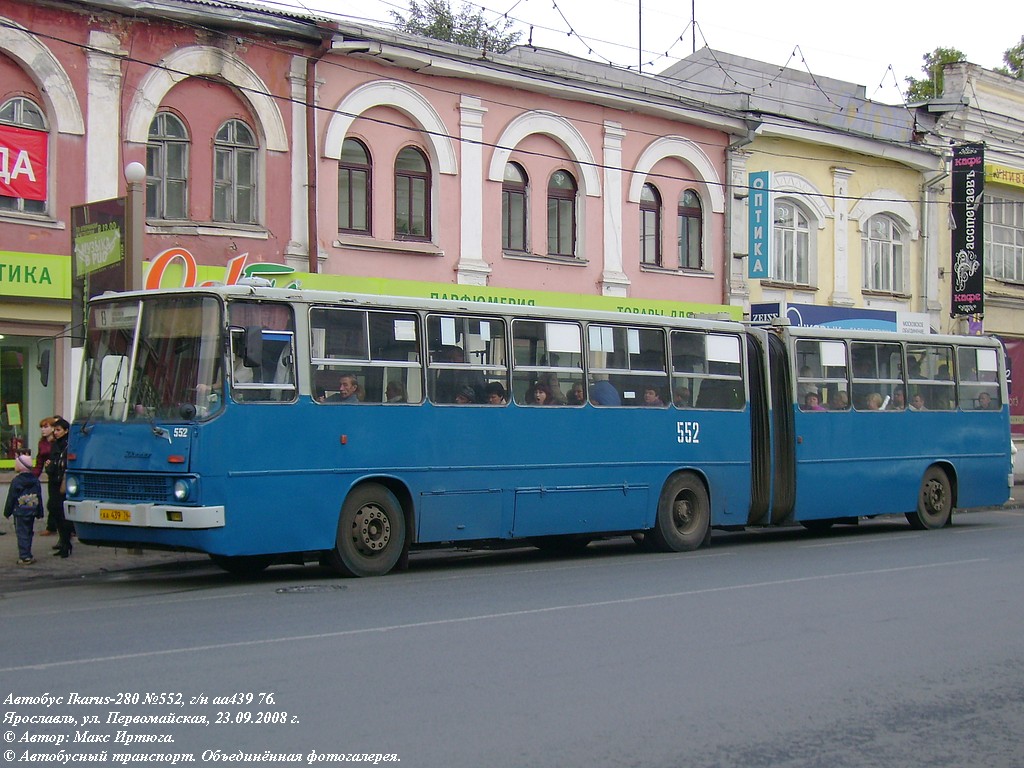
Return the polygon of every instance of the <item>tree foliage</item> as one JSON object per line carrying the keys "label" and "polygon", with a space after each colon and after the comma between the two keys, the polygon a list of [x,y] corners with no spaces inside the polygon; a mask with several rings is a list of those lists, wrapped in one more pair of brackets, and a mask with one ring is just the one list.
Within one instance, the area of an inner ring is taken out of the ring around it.
{"label": "tree foliage", "polygon": [[1024,81],[1024,35],[1022,35],[1021,40],[1015,45],[1006,50],[1002,56],[1006,66],[996,68],[996,71]]}
{"label": "tree foliage", "polygon": [[449,0],[410,0],[408,19],[395,11],[390,11],[397,27],[401,31],[479,49],[501,53],[507,52],[521,37],[522,31],[510,31],[513,22],[506,17],[489,25],[484,18],[482,10],[475,10],[466,2],[457,13],[453,10]]}
{"label": "tree foliage", "polygon": [[906,97],[907,102],[918,102],[940,96],[943,90],[943,65],[951,63],[966,61],[966,54],[955,48],[937,47],[934,51],[924,54],[922,70],[925,74],[925,78],[921,79],[910,77],[905,78],[908,86]]}

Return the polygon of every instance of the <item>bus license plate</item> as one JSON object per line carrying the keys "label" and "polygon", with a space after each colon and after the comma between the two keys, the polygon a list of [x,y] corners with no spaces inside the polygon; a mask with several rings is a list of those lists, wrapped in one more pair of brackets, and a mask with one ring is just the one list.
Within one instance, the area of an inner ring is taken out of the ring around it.
{"label": "bus license plate", "polygon": [[99,509],[99,520],[118,522],[131,522],[131,510],[104,509]]}

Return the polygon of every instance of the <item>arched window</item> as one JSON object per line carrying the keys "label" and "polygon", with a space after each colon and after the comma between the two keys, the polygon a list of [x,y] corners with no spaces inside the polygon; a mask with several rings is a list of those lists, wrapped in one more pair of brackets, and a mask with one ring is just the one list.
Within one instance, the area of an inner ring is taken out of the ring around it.
{"label": "arched window", "polygon": [[187,192],[189,149],[189,137],[183,122],[175,115],[168,112],[160,112],[154,117],[149,130],[146,161],[147,175],[146,200],[146,216],[150,218],[176,220],[188,219]]}
{"label": "arched window", "polygon": [[894,220],[882,213],[870,218],[866,224],[864,236],[862,240],[863,258],[863,289],[901,294],[905,292],[904,275],[904,252],[903,233]]}
{"label": "arched window", "polygon": [[657,189],[651,183],[644,183],[641,193],[640,206],[640,243],[641,263],[647,265],[662,266],[663,262],[661,226],[661,198]]}
{"label": "arched window", "polygon": [[257,224],[257,150],[255,138],[251,129],[243,121],[232,119],[223,124],[216,134],[214,142],[214,192],[213,217],[215,221],[242,224]]}
{"label": "arched window", "polygon": [[548,186],[548,255],[554,256],[571,257],[575,256],[576,233],[576,206],[577,186],[573,175],[564,169],[553,173]]}
{"label": "arched window", "polygon": [[[14,97],[0,105],[0,124],[45,133],[47,129],[43,113],[35,103],[25,97]],[[45,186],[40,184],[38,199],[4,194],[0,194],[0,211],[24,213],[46,213]],[[41,168],[36,171],[36,179],[46,179],[47,169]],[[13,169],[18,161],[15,157],[8,157],[9,170]],[[44,143],[48,137],[44,135],[41,138]],[[15,187],[13,178],[10,183]]]}
{"label": "arched window", "polygon": [[528,209],[527,200],[528,178],[522,166],[510,161],[505,167],[502,191],[502,246],[505,251],[527,252],[527,213]]}
{"label": "arched window", "polygon": [[413,147],[405,147],[397,156],[395,167],[395,239],[429,240],[431,236],[430,223],[430,170],[426,156],[419,150]]}
{"label": "arched window", "polygon": [[678,239],[679,265],[681,269],[689,269],[698,270],[705,269],[702,247],[702,205],[698,194],[692,190],[685,190],[681,196],[677,212],[678,224]]}
{"label": "arched window", "polygon": [[371,160],[366,146],[358,140],[349,138],[344,140],[339,164],[338,181],[338,231],[361,234],[371,234]]}
{"label": "arched window", "polygon": [[772,255],[771,280],[800,285],[809,285],[810,235],[809,218],[794,202],[780,200],[774,204],[774,251]]}

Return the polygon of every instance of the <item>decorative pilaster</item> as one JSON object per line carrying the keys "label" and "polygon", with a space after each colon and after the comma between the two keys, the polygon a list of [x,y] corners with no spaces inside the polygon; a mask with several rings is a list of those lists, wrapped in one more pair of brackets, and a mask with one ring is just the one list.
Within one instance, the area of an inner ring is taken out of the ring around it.
{"label": "decorative pilaster", "polygon": [[622,222],[623,210],[626,203],[623,193],[622,144],[626,134],[619,122],[605,121],[604,126],[603,159],[604,167],[603,218],[603,254],[604,262],[601,285],[602,295],[623,297],[627,295],[630,282],[624,271],[623,256]]}
{"label": "decorative pilaster", "polygon": [[833,274],[834,278],[833,291],[830,301],[832,305],[849,307],[854,305],[854,301],[849,292],[849,230],[849,182],[854,172],[846,168],[832,167],[833,179],[834,242],[833,263]]}
{"label": "decorative pilaster", "polygon": [[457,267],[457,283],[471,285],[486,285],[493,268],[484,260],[483,247],[483,186],[484,180],[483,157],[483,120],[487,110],[479,97],[464,95],[460,99],[461,169],[460,177],[461,193],[460,257]]}

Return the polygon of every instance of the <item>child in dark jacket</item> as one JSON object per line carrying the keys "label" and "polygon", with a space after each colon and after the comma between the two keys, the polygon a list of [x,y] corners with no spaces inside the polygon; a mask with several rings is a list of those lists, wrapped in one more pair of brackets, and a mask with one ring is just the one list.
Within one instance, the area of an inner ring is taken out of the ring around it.
{"label": "child in dark jacket", "polygon": [[29,565],[35,562],[32,552],[32,543],[35,520],[43,517],[42,493],[39,481],[33,472],[32,456],[22,453],[15,458],[15,468],[18,473],[11,482],[4,510],[4,516],[8,518],[13,515],[19,551],[18,565]]}

